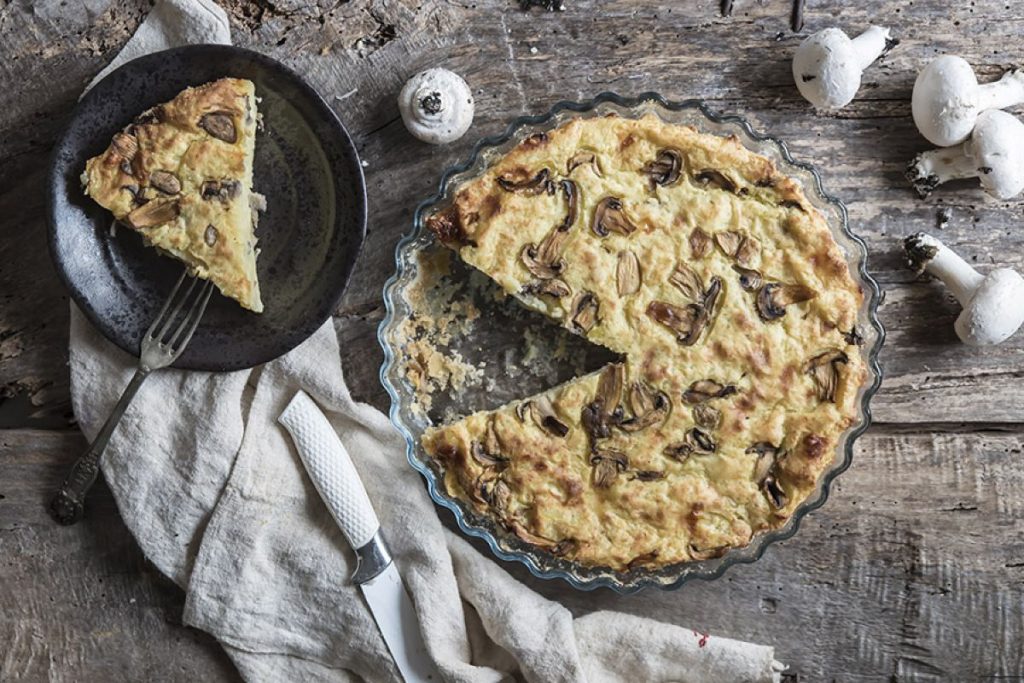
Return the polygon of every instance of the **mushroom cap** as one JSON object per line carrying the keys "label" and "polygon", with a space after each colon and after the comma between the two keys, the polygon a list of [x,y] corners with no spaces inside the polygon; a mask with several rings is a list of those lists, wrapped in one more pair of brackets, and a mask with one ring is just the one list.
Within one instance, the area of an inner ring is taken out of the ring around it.
{"label": "mushroom cap", "polygon": [[1010,337],[1024,322],[1024,278],[1012,270],[1003,268],[992,271],[985,278],[959,316],[955,324],[956,333],[965,344],[976,346],[998,344]]}
{"label": "mushroom cap", "polygon": [[969,144],[970,152],[978,170],[981,182],[988,193],[1000,199],[1009,199],[1019,194],[1024,188],[1024,124],[1014,116],[1001,110],[986,110],[979,115]]}
{"label": "mushroom cap", "polygon": [[474,112],[474,101],[468,85],[459,75],[442,68],[431,68],[415,75],[403,86],[398,99],[399,108],[405,126],[417,138],[430,144],[442,144],[451,142],[463,136],[472,123]]}
{"label": "mushroom cap", "polygon": [[794,54],[792,66],[794,80],[802,96],[818,108],[836,108],[844,106],[853,99],[860,86],[862,71],[851,41],[844,32],[836,28],[828,28],[811,35],[802,42]]}
{"label": "mushroom cap", "polygon": [[916,78],[912,96],[912,115],[919,132],[932,143],[941,147],[951,146],[962,142],[970,136],[979,112],[975,92],[978,87],[978,81],[969,63],[959,56],[945,55],[935,59],[925,66]]}

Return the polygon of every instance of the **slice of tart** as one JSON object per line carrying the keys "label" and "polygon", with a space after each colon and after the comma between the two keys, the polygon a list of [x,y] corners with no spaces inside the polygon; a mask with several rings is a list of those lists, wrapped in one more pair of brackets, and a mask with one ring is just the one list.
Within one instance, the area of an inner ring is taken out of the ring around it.
{"label": "slice of tart", "polygon": [[186,263],[197,276],[212,281],[224,295],[236,300],[245,308],[258,313],[263,310],[257,277],[256,208],[262,208],[263,197],[252,192],[254,147],[257,124],[257,104],[252,81],[226,78],[185,90],[170,101],[147,110],[114,137],[106,151],[88,160],[82,178],[85,192],[123,224],[140,233],[149,244]]}
{"label": "slice of tart", "polygon": [[456,193],[452,203],[426,219],[437,238],[520,300],[590,340],[625,356],[625,361],[513,404],[428,430],[422,440],[424,448],[444,469],[447,491],[533,545],[584,565],[627,569],[709,559],[749,543],[754,534],[781,527],[814,490],[857,412],[857,394],[867,375],[855,326],[863,296],[823,216],[809,203],[797,182],[779,173],[771,161],[745,148],[737,139],[704,134],[648,115],[638,120],[615,116],[570,120],[555,130],[529,137]]}

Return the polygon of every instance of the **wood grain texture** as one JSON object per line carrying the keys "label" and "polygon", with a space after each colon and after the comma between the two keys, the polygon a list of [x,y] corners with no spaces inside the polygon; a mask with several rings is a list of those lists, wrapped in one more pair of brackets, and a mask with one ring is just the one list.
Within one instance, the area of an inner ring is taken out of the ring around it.
{"label": "wood grain texture", "polygon": [[[745,114],[759,128],[785,139],[795,156],[822,167],[826,188],[847,202],[852,226],[869,244],[871,268],[887,293],[880,313],[889,335],[883,358],[886,380],[873,405],[878,426],[862,441],[854,467],[842,477],[828,506],[810,516],[797,538],[770,549],[759,563],[734,569],[720,581],[629,598],[575,593],[557,584],[532,581],[517,565],[509,570],[578,612],[600,608],[633,611],[724,634],[771,643],[802,680],[1011,680],[1024,678],[1022,603],[1024,596],[1024,466],[1024,333],[994,349],[968,349],[957,342],[952,326],[959,308],[935,281],[917,279],[901,264],[900,239],[918,230],[936,230],[936,209],[950,206],[953,219],[937,234],[978,266],[1006,265],[1024,270],[1021,202],[991,200],[968,181],[941,190],[926,201],[917,200],[901,176],[907,160],[928,146],[911,122],[909,98],[916,70],[934,55],[952,51],[971,61],[983,82],[1024,59],[1020,37],[1024,6],[1002,1],[807,0],[803,32],[790,32],[790,0],[736,0],[730,17],[721,17],[719,0],[565,0],[565,12],[521,11],[514,0],[280,0],[219,0],[231,18],[235,43],[269,54],[305,75],[347,124],[365,160],[371,224],[357,271],[339,310],[346,373],[355,396],[386,408],[376,371],[382,358],[374,333],[383,313],[380,290],[393,268],[393,245],[408,230],[415,205],[432,192],[444,167],[464,158],[477,138],[500,132],[515,115],[543,112],[558,100],[587,98],[605,89],[631,94],[654,89],[671,98],[704,97],[715,109]],[[108,493],[95,497],[87,523],[69,530],[50,525],[42,503],[82,441],[71,431],[66,362],[67,297],[47,257],[42,189],[48,152],[81,90],[130,36],[150,5],[144,0],[92,0],[73,7],[61,0],[0,2],[0,85],[9,96],[0,110],[0,425],[0,538],[0,644],[0,680],[231,680],[232,668],[210,639],[176,625],[183,596],[149,570],[120,522]],[[838,113],[816,115],[795,91],[788,62],[801,37],[837,22],[852,33],[874,22],[890,26],[903,43],[867,71],[857,100]],[[469,136],[445,148],[413,141],[400,122],[395,97],[404,80],[418,70],[439,64],[465,75],[477,99],[477,117]]]}
{"label": "wood grain texture", "polygon": [[0,681],[48,681],[238,680],[230,661],[209,634],[182,626],[183,593],[147,562],[119,517],[110,490],[101,482],[91,494],[88,521],[73,528],[58,527],[47,515],[46,505],[74,458],[87,445],[77,431],[8,430],[0,433],[0,644]]}

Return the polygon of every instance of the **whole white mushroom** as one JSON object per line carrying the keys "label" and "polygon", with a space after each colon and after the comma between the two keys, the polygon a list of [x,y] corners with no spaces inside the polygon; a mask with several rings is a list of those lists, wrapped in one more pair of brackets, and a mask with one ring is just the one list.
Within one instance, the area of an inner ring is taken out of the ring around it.
{"label": "whole white mushroom", "polygon": [[898,43],[891,35],[889,29],[877,26],[872,26],[852,40],[838,28],[828,28],[811,35],[802,42],[795,52],[792,65],[794,79],[801,95],[817,108],[832,109],[844,106],[853,100],[861,84],[862,73],[866,68]]}
{"label": "whole white mushroom", "polygon": [[999,344],[1014,334],[1024,322],[1024,278],[1011,269],[1000,268],[983,275],[935,237],[921,232],[904,240],[904,247],[910,265],[918,272],[929,272],[942,280],[961,304],[963,309],[955,324],[956,333],[964,343],[975,346]]}
{"label": "whole white mushroom", "polygon": [[970,65],[959,56],[947,55],[936,58],[925,66],[917,76],[912,95],[912,112],[915,123],[922,135],[935,145],[943,147],[959,144],[970,136],[982,111],[992,109],[1001,109],[1024,102],[1024,71],[1014,70],[1007,72],[996,82],[980,85]]}
{"label": "whole white mushroom", "polygon": [[988,110],[979,114],[973,133],[969,139],[957,146],[937,149],[918,154],[908,167],[907,176],[920,196],[925,198],[940,184],[955,179],[979,177],[986,192],[1000,199],[1010,199],[1024,190],[1024,123],[1008,113],[998,110]]}
{"label": "whole white mushroom", "polygon": [[449,143],[462,137],[471,125],[474,113],[474,101],[468,85],[459,75],[442,68],[431,68],[415,75],[406,82],[401,91],[398,100],[400,112],[405,126],[416,138],[431,144]]}

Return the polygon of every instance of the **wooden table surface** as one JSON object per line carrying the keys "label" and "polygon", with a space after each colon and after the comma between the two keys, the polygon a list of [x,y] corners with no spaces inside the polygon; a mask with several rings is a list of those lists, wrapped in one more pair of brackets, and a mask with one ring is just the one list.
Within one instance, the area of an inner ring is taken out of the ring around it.
{"label": "wooden table surface", "polygon": [[[267,53],[302,73],[330,75],[311,80],[348,126],[365,160],[371,217],[368,238],[350,289],[336,314],[345,338],[345,369],[356,396],[382,408],[387,402],[375,376],[382,356],[373,335],[383,313],[380,288],[392,269],[393,246],[446,165],[464,156],[476,138],[501,131],[514,115],[542,112],[555,102],[613,90],[628,94],[653,89],[673,98],[704,97],[717,109],[740,112],[787,141],[796,156],[823,167],[827,188],[847,202],[853,227],[869,244],[871,268],[887,294],[879,313],[887,330],[884,386],[874,402],[875,424],[859,443],[853,467],[839,479],[828,505],[808,517],[796,538],[770,548],[761,562],[732,569],[721,580],[623,598],[605,592],[577,593],[560,584],[531,580],[517,565],[509,570],[578,613],[603,608],[648,615],[706,631],[771,644],[798,680],[1018,680],[1024,674],[1024,332],[997,348],[971,349],[958,343],[952,327],[959,308],[936,282],[917,279],[901,265],[900,238],[918,230],[936,230],[937,208],[950,207],[953,218],[937,234],[982,268],[997,264],[1024,270],[1022,203],[994,201],[965,181],[919,201],[902,178],[906,161],[927,146],[912,124],[909,99],[916,71],[938,53],[960,53],[986,81],[1024,59],[1024,8],[1005,0],[808,1],[804,31],[791,32],[789,0],[736,0],[733,17],[720,17],[717,0],[677,2],[565,0],[565,12],[523,11],[514,0],[411,0],[318,2],[219,0],[230,16],[235,43]],[[0,0],[0,248],[0,680],[233,680],[238,676],[210,636],[181,626],[183,594],[146,563],[103,486],[91,497],[86,521],[73,528],[57,527],[44,507],[70,462],[86,446],[70,413],[67,361],[68,299],[48,258],[43,190],[48,152],[83,87],[119,50],[149,8],[143,0]],[[789,59],[801,36],[836,23],[854,33],[872,22],[891,26],[903,42],[867,72],[857,100],[838,113],[816,115],[795,91]],[[469,136],[447,147],[427,147],[408,136],[397,113],[396,93],[413,72],[439,64],[466,76],[477,98],[477,116]]]}

